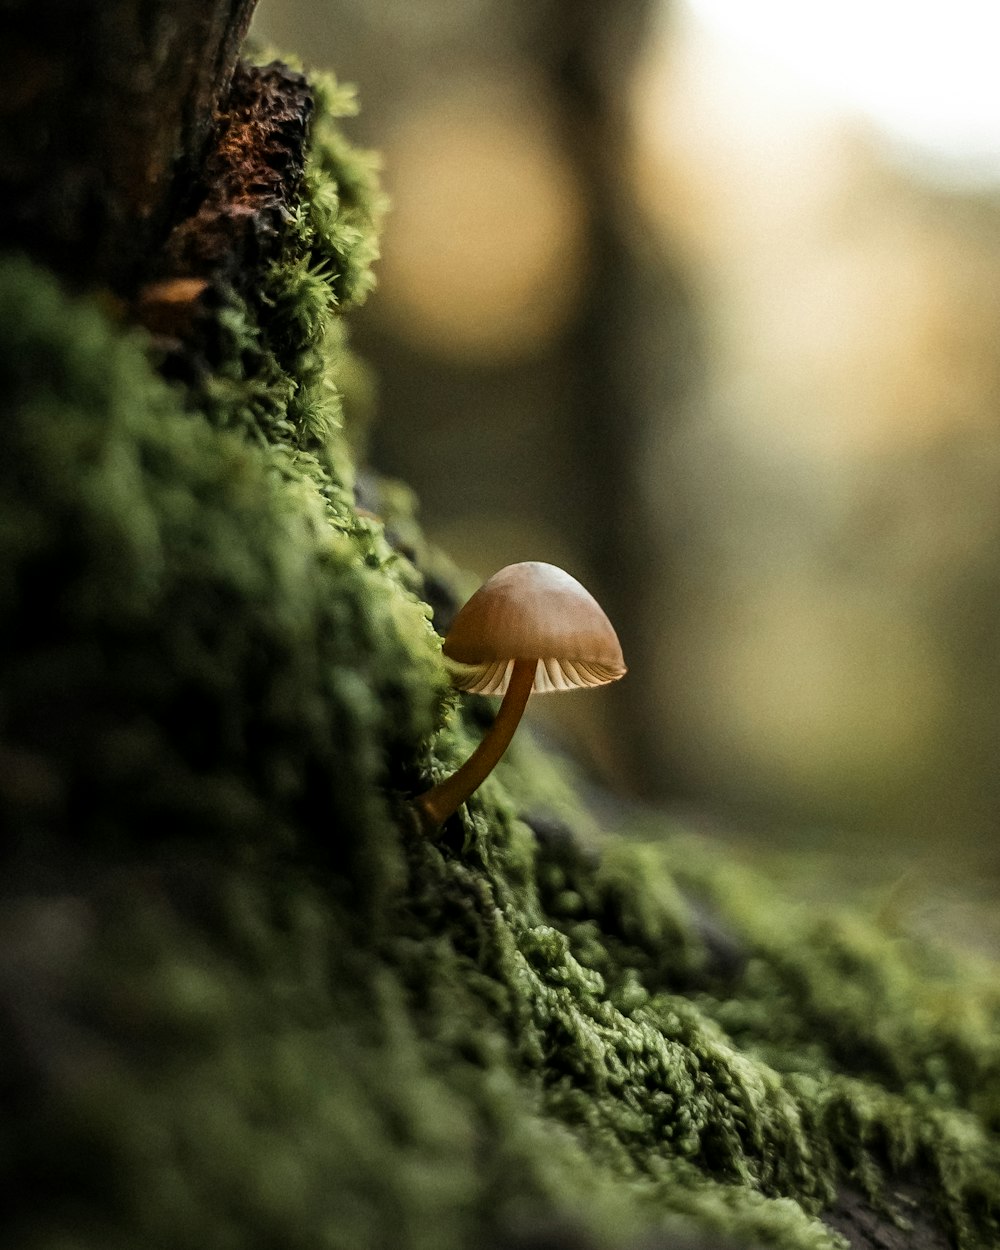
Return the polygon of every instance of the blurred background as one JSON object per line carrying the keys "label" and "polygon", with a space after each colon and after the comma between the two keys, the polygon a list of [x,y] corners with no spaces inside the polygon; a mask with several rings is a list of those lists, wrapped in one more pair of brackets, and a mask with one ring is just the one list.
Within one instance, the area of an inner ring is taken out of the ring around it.
{"label": "blurred background", "polygon": [[531,714],[555,727],[614,789],[636,800],[665,803],[778,860],[786,852],[828,891],[832,876],[883,891],[888,909],[910,890],[962,898],[929,922],[997,936],[999,784],[995,760],[1000,689],[1000,101],[995,64],[1000,8],[984,0],[914,5],[892,0],[407,0],[261,0],[256,35],[358,85],[362,109],[351,138],[381,149],[393,208],[386,224],[378,293],[353,320],[355,342],[379,378],[378,422],[369,447],[372,465],[416,489],[426,532],[480,578],[515,560],[544,559],[566,567],[596,593],[619,630],[631,674],[606,692],[533,701]]}

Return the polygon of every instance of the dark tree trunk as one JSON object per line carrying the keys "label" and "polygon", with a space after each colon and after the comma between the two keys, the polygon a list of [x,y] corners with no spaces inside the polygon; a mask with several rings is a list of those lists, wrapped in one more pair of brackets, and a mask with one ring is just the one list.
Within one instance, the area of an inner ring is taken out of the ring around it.
{"label": "dark tree trunk", "polygon": [[140,277],[143,258],[164,236],[172,217],[183,211],[182,202],[211,137],[218,107],[227,93],[256,0],[5,0],[0,9],[0,188],[0,242],[27,251],[79,285],[104,285],[121,294],[131,294]]}
{"label": "dark tree trunk", "polygon": [[[643,513],[639,458],[646,428],[675,419],[698,381],[702,358],[688,286],[645,236],[627,191],[630,83],[659,7],[653,0],[562,0],[554,6],[535,53],[562,107],[566,146],[585,192],[591,223],[592,268],[587,293],[567,346],[574,389],[572,445],[582,510],[577,522],[587,533],[603,599],[620,633],[633,672],[654,672],[657,640],[650,623],[660,615],[651,605],[650,570],[664,577],[671,558]],[[634,686],[609,690],[621,745],[615,756],[618,773],[627,777],[635,790],[659,798],[674,796],[675,786],[662,745],[667,721],[655,691],[639,694]],[[658,632],[670,628],[662,618]]]}

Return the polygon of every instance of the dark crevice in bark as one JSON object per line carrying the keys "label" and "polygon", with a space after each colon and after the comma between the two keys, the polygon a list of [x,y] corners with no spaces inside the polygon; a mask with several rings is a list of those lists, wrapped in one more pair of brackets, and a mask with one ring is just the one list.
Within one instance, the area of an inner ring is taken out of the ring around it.
{"label": "dark crevice in bark", "polygon": [[834,1206],[822,1216],[824,1223],[845,1237],[852,1250],[954,1250],[955,1242],[945,1231],[930,1198],[932,1187],[929,1177],[920,1171],[892,1180],[884,1207],[874,1206],[857,1187],[846,1183],[840,1187]]}

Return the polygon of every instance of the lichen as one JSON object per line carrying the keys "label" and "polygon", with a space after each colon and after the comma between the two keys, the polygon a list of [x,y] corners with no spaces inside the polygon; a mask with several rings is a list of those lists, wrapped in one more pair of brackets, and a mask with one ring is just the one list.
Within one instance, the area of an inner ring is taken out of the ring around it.
{"label": "lichen", "polygon": [[0,799],[3,867],[0,1088],[9,1111],[0,1127],[12,1243],[30,1250],[92,1247],[445,1250],[510,1245],[555,1222],[566,1237],[609,1249],[656,1229],[794,1250],[832,1250],[844,1243],[821,1219],[845,1184],[888,1204],[890,1173],[918,1177],[940,1224],[962,1250],[986,1250],[1000,1236],[1000,1005],[994,971],[856,915],[795,907],[707,844],[647,815],[609,825],[584,807],[571,768],[524,734],[470,804],[434,839],[418,834],[406,799],[466,756],[480,734],[485,704],[450,694],[425,602],[429,581],[459,578],[422,540],[405,489],[381,488],[383,519],[356,511],[353,421],[341,383],[351,368],[340,316],[369,290],[379,200],[370,159],[351,150],[333,123],[340,94],[323,86],[302,205],[253,300],[231,299],[220,311],[221,366],[184,392],[158,379],[148,342],[18,257],[0,268],[0,374],[5,442],[0,468]]}

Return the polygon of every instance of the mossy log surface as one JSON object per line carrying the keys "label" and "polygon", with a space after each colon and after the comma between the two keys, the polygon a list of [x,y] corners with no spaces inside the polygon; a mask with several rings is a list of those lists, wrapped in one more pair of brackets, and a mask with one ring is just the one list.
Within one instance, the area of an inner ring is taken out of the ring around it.
{"label": "mossy log surface", "polygon": [[195,280],[197,313],[148,330],[103,295],[69,296],[52,273],[15,254],[0,265],[0,846],[0,1084],[8,1243],[28,1250],[238,1247],[242,1250],[469,1250],[473,1247],[842,1250],[843,1246],[988,1249],[1000,1240],[1000,992],[995,969],[854,913],[796,907],[705,843],[652,814],[596,817],[571,767],[523,735],[478,795],[433,838],[419,833],[408,800],[469,754],[490,709],[450,693],[429,601],[445,616],[469,585],[421,536],[406,488],[357,473],[365,379],[344,344],[342,314],[369,291],[380,202],[370,157],[349,147],[336,123],[351,100],[330,82],[276,69],[238,71],[243,97],[287,107],[285,176],[259,187],[267,245],[248,249],[226,188],[209,187],[148,266],[148,283]]}

